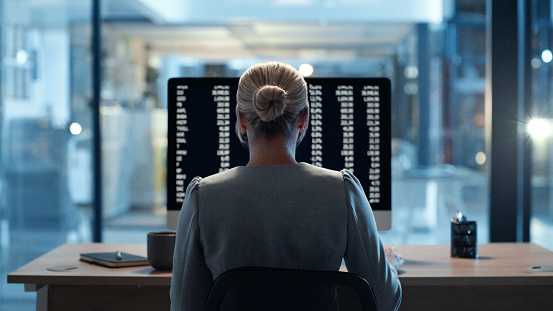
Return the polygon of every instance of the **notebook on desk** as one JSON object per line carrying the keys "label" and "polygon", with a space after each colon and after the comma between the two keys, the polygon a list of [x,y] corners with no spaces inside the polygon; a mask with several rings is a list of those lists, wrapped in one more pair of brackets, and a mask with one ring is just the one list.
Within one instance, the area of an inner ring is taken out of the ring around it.
{"label": "notebook on desk", "polygon": [[98,253],[80,253],[80,260],[86,262],[96,264],[103,266],[112,268],[127,267],[149,265],[149,263],[146,257],[136,255],[122,252],[102,252]]}

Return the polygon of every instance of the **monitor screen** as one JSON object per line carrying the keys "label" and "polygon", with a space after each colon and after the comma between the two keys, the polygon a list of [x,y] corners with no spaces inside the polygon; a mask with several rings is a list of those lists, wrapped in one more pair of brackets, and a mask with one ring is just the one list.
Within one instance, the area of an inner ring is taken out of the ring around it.
{"label": "monitor screen", "polygon": [[[391,225],[391,121],[390,113],[391,99],[390,80],[383,78],[306,78],[311,117],[309,127],[305,137],[296,152],[296,160],[335,170],[348,169],[354,173],[361,183],[375,215],[378,230],[388,230]],[[249,159],[248,150],[240,142],[235,133],[236,116],[235,112],[237,87],[239,78],[173,78],[168,81],[168,144],[167,167],[167,224],[169,229],[175,230],[188,183],[196,176],[205,177],[238,166],[246,165]]]}

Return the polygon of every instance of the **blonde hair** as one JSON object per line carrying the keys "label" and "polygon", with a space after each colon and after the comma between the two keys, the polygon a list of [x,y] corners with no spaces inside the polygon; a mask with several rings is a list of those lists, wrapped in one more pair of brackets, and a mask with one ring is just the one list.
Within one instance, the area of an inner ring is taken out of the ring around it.
{"label": "blonde hair", "polygon": [[240,131],[239,114],[243,113],[244,117],[251,125],[256,133],[260,133],[269,138],[282,134],[287,136],[291,135],[293,126],[303,111],[307,112],[307,117],[303,131],[299,134],[297,145],[304,138],[309,121],[309,105],[307,99],[307,85],[302,75],[295,68],[288,64],[279,62],[268,62],[253,65],[241,76],[238,87],[236,113],[237,117],[236,132],[241,142],[247,145],[247,136]]}

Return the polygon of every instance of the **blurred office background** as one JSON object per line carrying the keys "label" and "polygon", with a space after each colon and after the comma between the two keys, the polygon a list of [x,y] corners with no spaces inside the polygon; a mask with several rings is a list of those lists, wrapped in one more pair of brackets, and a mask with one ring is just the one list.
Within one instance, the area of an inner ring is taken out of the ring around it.
{"label": "blurred office background", "polygon": [[[478,223],[478,243],[489,242],[490,189],[489,158],[486,147],[494,138],[486,134],[486,74],[489,63],[486,48],[487,29],[486,0],[371,0],[244,0],[216,0],[194,1],[168,0],[101,1],[102,74],[101,79],[101,131],[103,212],[101,226],[103,243],[146,243],[146,232],[165,229],[166,84],[170,77],[239,76],[249,65],[266,60],[282,60],[297,66],[308,63],[317,77],[387,77],[392,81],[393,163],[393,230],[380,233],[386,244],[450,244],[450,215],[458,209]],[[0,310],[34,310],[36,294],[24,292],[22,285],[6,285],[6,274],[65,242],[93,242],[94,217],[93,168],[93,107],[92,0],[0,0],[0,274]],[[552,186],[553,170],[552,52],[552,13],[550,0],[533,0],[531,56],[532,73],[532,111],[541,119],[531,124],[532,154],[530,240],[553,251],[553,211]]]}

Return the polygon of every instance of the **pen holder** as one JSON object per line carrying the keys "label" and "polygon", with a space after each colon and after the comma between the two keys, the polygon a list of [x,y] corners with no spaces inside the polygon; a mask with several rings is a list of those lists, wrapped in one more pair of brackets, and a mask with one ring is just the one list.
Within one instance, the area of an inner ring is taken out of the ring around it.
{"label": "pen holder", "polygon": [[472,258],[478,258],[477,243],[477,225],[476,221],[459,222],[451,222],[451,257]]}

